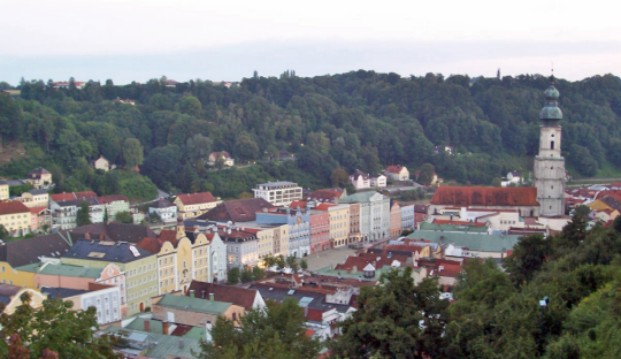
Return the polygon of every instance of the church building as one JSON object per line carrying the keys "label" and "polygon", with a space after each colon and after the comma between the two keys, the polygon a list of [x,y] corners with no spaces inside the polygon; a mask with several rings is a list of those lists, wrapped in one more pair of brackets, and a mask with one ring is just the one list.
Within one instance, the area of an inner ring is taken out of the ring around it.
{"label": "church building", "polygon": [[565,162],[561,154],[561,125],[562,113],[558,105],[559,93],[552,83],[545,93],[545,103],[540,112],[541,125],[539,151],[534,160],[534,187],[521,187],[443,186],[438,188],[431,201],[428,215],[444,215],[449,214],[458,216],[461,208],[481,210],[517,211],[521,217],[538,217],[548,226],[560,228],[567,221],[552,226],[548,221],[564,216],[565,210],[564,190],[566,181]]}

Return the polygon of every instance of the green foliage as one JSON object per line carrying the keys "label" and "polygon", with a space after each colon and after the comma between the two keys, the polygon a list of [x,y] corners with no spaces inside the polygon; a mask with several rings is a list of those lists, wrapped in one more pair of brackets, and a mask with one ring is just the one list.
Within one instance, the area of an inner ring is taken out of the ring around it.
{"label": "green foliage", "polygon": [[134,138],[127,138],[123,143],[123,158],[125,165],[127,169],[131,169],[143,163],[143,149],[142,145],[138,139]]}
{"label": "green foliage", "polygon": [[240,279],[240,269],[236,267],[230,269],[227,275],[227,280],[229,284],[235,284],[239,283]]}
{"label": "green foliage", "polygon": [[33,189],[33,185],[29,183],[25,183],[25,184],[14,186],[10,186],[9,189],[9,194],[12,198],[13,196],[17,197],[21,196],[24,192],[27,192]]}
{"label": "green foliage", "polygon": [[4,240],[8,238],[10,234],[9,233],[7,229],[2,225],[0,223],[0,239],[2,239]]}
{"label": "green foliage", "polygon": [[248,283],[252,281],[253,279],[253,273],[252,269],[248,267],[243,267],[245,268],[242,268],[240,276],[241,283]]}
{"label": "green foliage", "polygon": [[114,220],[116,222],[128,224],[132,224],[133,223],[133,219],[131,213],[128,211],[123,211],[116,213]]}
{"label": "green foliage", "polygon": [[[13,314],[9,315],[4,313],[0,316],[1,332],[3,340],[0,341],[0,353],[3,357],[36,358],[46,357],[45,355],[55,354],[58,358],[119,358],[112,350],[107,338],[93,336],[97,326],[95,308],[91,307],[85,311],[73,311],[71,302],[64,302],[58,299],[49,299],[44,301],[42,308],[35,311],[30,305],[31,298],[26,293],[22,298],[23,304],[19,306]],[[24,356],[11,356],[20,353]]]}
{"label": "green foliage", "polygon": [[[140,164],[139,147],[144,153],[143,173],[164,189],[184,192],[208,190],[222,197],[234,197],[250,188],[240,174],[229,184],[218,172],[206,168],[206,158],[211,150],[226,150],[240,163],[258,163],[261,180],[291,179],[305,182],[305,186],[347,185],[340,168],[348,174],[357,168],[375,174],[388,164],[402,164],[411,169],[421,168],[420,182],[428,183],[430,165],[443,178],[466,184],[488,184],[534,155],[538,150],[539,127],[538,113],[544,102],[543,92],[550,82],[540,75],[496,78],[444,77],[438,74],[404,77],[367,71],[357,71],[342,74],[309,78],[287,75],[280,78],[255,77],[244,79],[239,87],[228,88],[199,80],[168,87],[160,79],[120,86],[108,81],[103,86],[91,81],[83,88],[56,89],[40,80],[24,81],[20,84],[21,99],[14,99],[4,93],[0,98],[0,123],[9,123],[0,133],[3,140],[33,143],[41,155],[36,161],[24,158],[15,162],[57,165],[59,190],[90,188],[88,163],[101,154],[115,163]],[[621,81],[614,75],[591,77],[579,82],[557,81],[563,112],[563,153],[574,176],[591,176],[597,173],[614,173],[621,162],[617,148],[621,140]],[[15,164],[0,167],[0,174],[14,177],[35,167]],[[282,151],[293,154],[295,161],[276,161]],[[135,100],[136,106],[115,102],[116,98]],[[443,152],[446,145],[453,147],[453,155]]]}
{"label": "green foliage", "polygon": [[358,300],[358,310],[342,326],[342,336],[331,345],[336,358],[362,358],[387,357],[402,358],[445,357],[444,352],[445,340],[442,336],[446,322],[446,309],[449,303],[440,299],[436,281],[427,278],[417,286],[413,284],[411,268],[406,268],[402,271],[393,270],[380,279],[382,285],[374,287],[363,287]]}
{"label": "green foliage", "polygon": [[86,225],[91,223],[89,212],[89,206],[88,202],[81,202],[77,212],[76,221],[77,227],[81,226]]}
{"label": "green foliage", "polygon": [[288,298],[282,304],[269,302],[265,311],[257,309],[248,312],[241,318],[240,329],[235,329],[236,323],[221,317],[217,321],[213,328],[212,333],[213,342],[209,343],[203,342],[201,346],[202,350],[199,356],[200,359],[217,358],[247,359],[254,358],[294,359],[316,358],[319,352],[319,343],[305,335],[304,318],[304,313],[295,300]]}

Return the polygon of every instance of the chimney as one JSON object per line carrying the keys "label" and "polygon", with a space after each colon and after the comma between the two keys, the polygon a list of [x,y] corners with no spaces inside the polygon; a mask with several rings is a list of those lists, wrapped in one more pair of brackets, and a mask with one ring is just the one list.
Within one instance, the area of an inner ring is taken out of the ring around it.
{"label": "chimney", "polygon": [[195,298],[195,291],[194,289],[190,289],[189,292],[190,292],[190,296],[191,298]]}
{"label": "chimney", "polygon": [[90,240],[91,238],[91,236],[89,232],[86,232],[85,235],[85,240]]}
{"label": "chimney", "polygon": [[169,335],[169,322],[167,321],[163,321],[162,324],[162,334],[165,335]]}
{"label": "chimney", "polygon": [[207,291],[203,290],[201,292],[201,298],[206,299],[206,292]]}
{"label": "chimney", "polygon": [[181,338],[179,338],[178,344],[178,348],[181,349],[183,349],[185,346],[184,340]]}
{"label": "chimney", "polygon": [[99,240],[102,241],[104,240],[104,234],[105,233],[101,232],[99,234]]}
{"label": "chimney", "polygon": [[210,301],[214,301],[215,300],[214,297],[215,297],[214,293],[209,293],[209,299]]}
{"label": "chimney", "polygon": [[150,332],[150,321],[149,319],[145,319],[144,322],[144,331],[146,332]]}

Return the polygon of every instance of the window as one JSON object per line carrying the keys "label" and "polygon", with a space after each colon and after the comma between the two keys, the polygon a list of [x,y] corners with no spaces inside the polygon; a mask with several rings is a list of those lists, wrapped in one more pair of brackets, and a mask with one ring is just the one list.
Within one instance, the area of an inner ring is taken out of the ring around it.
{"label": "window", "polygon": [[553,150],[554,150],[555,144],[554,140],[553,142],[552,140],[550,143],[550,149]]}

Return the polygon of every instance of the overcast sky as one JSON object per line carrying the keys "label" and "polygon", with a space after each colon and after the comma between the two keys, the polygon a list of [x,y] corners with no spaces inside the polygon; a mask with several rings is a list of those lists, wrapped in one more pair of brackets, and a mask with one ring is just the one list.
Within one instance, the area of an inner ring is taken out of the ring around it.
{"label": "overcast sky", "polygon": [[164,76],[180,81],[195,79],[238,81],[256,71],[263,76],[276,76],[290,68],[300,76],[324,75],[363,69],[419,76],[429,73],[494,76],[499,68],[502,75],[538,74],[549,75],[552,66],[557,77],[572,80],[609,73],[621,76],[621,22],[614,1],[579,1],[528,0],[505,2],[487,0],[361,1],[338,0],[290,1],[130,0],[2,0],[0,15],[4,38],[0,43],[0,81],[17,84],[20,78],[65,80],[72,76],[79,80],[113,80],[117,83],[140,82]]}

